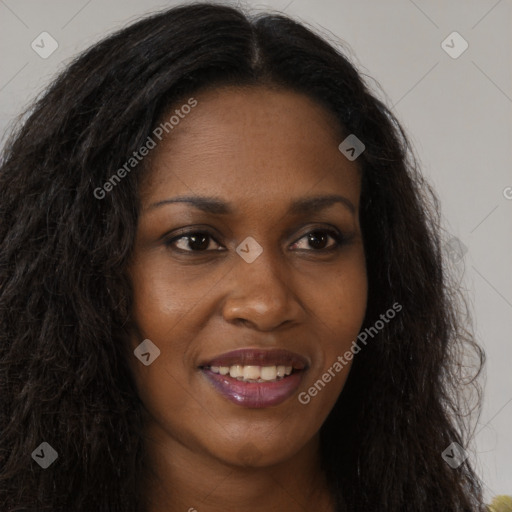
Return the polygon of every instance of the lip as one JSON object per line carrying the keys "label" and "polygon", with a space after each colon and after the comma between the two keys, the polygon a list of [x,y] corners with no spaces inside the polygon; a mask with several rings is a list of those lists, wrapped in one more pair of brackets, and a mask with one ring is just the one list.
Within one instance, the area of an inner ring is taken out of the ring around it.
{"label": "lip", "polygon": [[[293,395],[299,386],[308,367],[308,361],[301,355],[282,349],[267,350],[255,349],[239,349],[216,357],[201,364],[199,368],[208,381],[219,394],[234,404],[248,408],[262,408],[279,405]],[[231,366],[235,364],[263,366],[292,366],[293,370],[291,374],[276,381],[268,382],[243,382],[226,375],[222,375],[210,371],[210,366]]]}
{"label": "lip", "polygon": [[268,366],[279,366],[277,365],[291,366],[296,370],[303,370],[308,366],[308,362],[306,358],[296,353],[282,349],[265,350],[261,349],[240,349],[228,352],[205,361],[199,365],[201,368],[213,366],[231,366],[237,364],[243,365]]}

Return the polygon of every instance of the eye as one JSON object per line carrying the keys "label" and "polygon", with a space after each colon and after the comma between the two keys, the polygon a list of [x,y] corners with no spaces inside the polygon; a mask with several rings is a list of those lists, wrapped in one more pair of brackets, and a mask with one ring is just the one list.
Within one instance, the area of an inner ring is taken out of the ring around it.
{"label": "eye", "polygon": [[[321,229],[316,229],[308,233],[292,245],[292,248],[297,248],[300,240],[304,240],[314,249],[305,248],[299,250],[327,251],[331,251],[339,248],[343,243],[345,239],[344,239],[343,235],[335,230]],[[326,245],[328,238],[332,238],[335,242],[326,248]]]}
{"label": "eye", "polygon": [[208,250],[221,250],[219,249],[208,249],[210,245],[210,241],[214,240],[213,235],[206,231],[188,231],[190,232],[185,232],[165,242],[167,246],[176,247],[178,251],[187,252],[204,252]]}
{"label": "eye", "polygon": [[[336,230],[332,229],[322,229],[318,228],[306,234],[297,241],[292,244],[292,249],[297,249],[306,251],[321,252],[333,251],[340,248],[345,243],[349,240],[342,234]],[[224,249],[215,240],[214,235],[207,231],[190,231],[183,232],[165,242],[166,246],[171,247],[180,252],[203,252],[220,251]],[[305,245],[309,244],[313,249],[307,247],[303,248],[298,247],[301,240],[305,240]],[[334,243],[326,247],[329,238],[333,239]],[[212,240],[218,247],[211,249]]]}

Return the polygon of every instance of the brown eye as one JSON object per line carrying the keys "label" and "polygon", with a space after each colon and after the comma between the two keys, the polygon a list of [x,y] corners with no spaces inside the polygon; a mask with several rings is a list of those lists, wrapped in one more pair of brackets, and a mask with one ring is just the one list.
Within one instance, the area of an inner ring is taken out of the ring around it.
{"label": "brown eye", "polygon": [[[349,240],[336,230],[328,229],[316,229],[307,233],[292,245],[292,249],[298,249],[302,251],[325,252],[337,250]],[[220,245],[215,240],[214,236],[207,231],[189,231],[180,233],[180,234],[166,241],[165,245],[179,252],[184,252],[193,253],[217,251],[222,250]],[[303,248],[298,247],[301,240],[305,240]],[[217,248],[211,248],[211,242],[217,244]],[[329,246],[329,239],[335,240]]]}
{"label": "brown eye", "polygon": [[[339,233],[333,230],[317,229],[308,233],[299,240],[306,240],[306,242],[312,249],[305,247],[304,250],[325,251],[333,250],[339,248],[345,238]],[[328,240],[330,237],[335,242],[329,246],[327,246]],[[297,241],[291,246],[295,249],[299,242],[299,241]]]}
{"label": "brown eye", "polygon": [[182,233],[178,236],[171,239],[166,242],[166,245],[174,247],[181,251],[188,252],[204,252],[208,250],[219,250],[217,249],[207,249],[210,245],[210,241],[214,240],[212,235],[208,232],[196,231],[186,233]]}

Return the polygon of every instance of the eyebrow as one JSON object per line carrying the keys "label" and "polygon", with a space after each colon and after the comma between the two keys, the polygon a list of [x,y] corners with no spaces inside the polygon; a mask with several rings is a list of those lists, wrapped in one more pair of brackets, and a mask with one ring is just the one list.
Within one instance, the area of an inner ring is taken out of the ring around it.
{"label": "eyebrow", "polygon": [[[339,203],[346,207],[354,215],[356,210],[352,202],[347,198],[343,196],[335,194],[328,195],[312,196],[299,198],[293,201],[289,206],[288,213],[295,215],[303,213],[312,213],[321,211]],[[148,208],[148,211],[165,205],[176,203],[187,203],[204,212],[217,215],[229,215],[235,213],[232,205],[214,197],[202,196],[182,196],[174,198],[162,200],[152,204]]]}

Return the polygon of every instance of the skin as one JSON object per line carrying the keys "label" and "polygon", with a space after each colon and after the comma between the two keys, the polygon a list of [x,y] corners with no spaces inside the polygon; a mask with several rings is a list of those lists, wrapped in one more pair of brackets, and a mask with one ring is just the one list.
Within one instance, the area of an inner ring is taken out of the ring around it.
{"label": "skin", "polygon": [[[357,161],[351,162],[337,149],[344,137],[331,113],[304,94],[259,86],[246,88],[225,87],[196,93],[197,105],[152,152],[150,168],[141,186],[141,214],[129,272],[134,292],[132,350],[148,337],[161,351],[159,358],[146,367],[134,356],[130,362],[146,415],[145,441],[151,467],[144,484],[148,512],[178,511],[207,512],[231,510],[260,511],[334,511],[333,501],[320,468],[318,432],[344,386],[350,363],[306,405],[299,403],[297,395],[311,387],[350,346],[361,328],[367,303],[367,280],[363,242],[359,222],[360,177]],[[310,364],[297,393],[279,405],[257,409],[235,405],[215,391],[198,368],[199,362],[238,348],[285,348],[303,355]],[[287,214],[288,205],[294,198],[338,193],[352,202],[355,212],[338,202],[317,213]],[[207,195],[232,203],[234,215],[204,213],[185,202],[151,206],[160,201],[184,195]],[[351,237],[336,252],[324,250],[337,244],[325,230],[317,247],[308,241],[308,232],[334,228]],[[254,238],[264,250],[256,260],[249,264],[234,251],[248,235]],[[203,246],[187,238],[165,245],[181,228],[212,233]]]}

